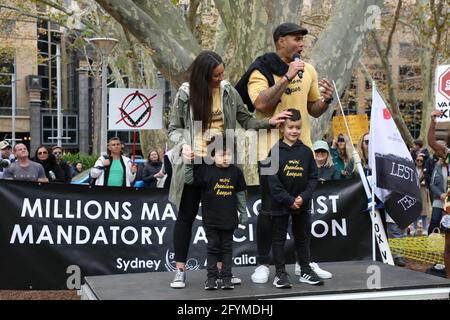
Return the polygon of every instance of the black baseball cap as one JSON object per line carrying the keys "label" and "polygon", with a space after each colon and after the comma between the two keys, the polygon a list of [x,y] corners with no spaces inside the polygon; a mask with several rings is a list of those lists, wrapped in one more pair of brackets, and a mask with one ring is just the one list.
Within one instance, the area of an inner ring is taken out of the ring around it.
{"label": "black baseball cap", "polygon": [[280,37],[293,34],[297,34],[306,35],[308,32],[308,30],[294,23],[288,22],[281,24],[274,30],[273,37],[275,43]]}

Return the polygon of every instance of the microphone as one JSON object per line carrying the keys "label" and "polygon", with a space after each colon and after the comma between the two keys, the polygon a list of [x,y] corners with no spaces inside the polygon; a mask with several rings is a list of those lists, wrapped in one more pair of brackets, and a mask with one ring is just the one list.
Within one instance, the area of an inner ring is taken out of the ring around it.
{"label": "microphone", "polygon": [[[295,53],[293,56],[293,60],[296,61],[301,61],[301,57],[299,53]],[[303,77],[303,72],[304,71],[300,70],[298,72],[298,76],[301,80]]]}

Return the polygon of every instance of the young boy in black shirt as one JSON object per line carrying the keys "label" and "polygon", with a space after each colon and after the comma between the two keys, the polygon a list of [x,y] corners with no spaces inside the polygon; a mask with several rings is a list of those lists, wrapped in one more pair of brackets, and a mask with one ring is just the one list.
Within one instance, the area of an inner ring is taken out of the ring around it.
{"label": "young boy in black shirt", "polygon": [[[289,219],[292,215],[292,229],[294,236],[297,240],[295,244],[298,258],[302,271],[299,282],[306,282],[312,284],[324,283],[310,267],[309,249],[310,217],[310,201],[317,183],[317,166],[312,151],[300,141],[301,127],[302,122],[300,112],[295,109],[287,109],[293,115],[280,126],[280,130],[283,136],[271,149],[268,160],[277,163],[278,170],[275,174],[269,175],[260,183],[265,184],[264,189],[269,190],[269,194],[265,196],[262,202],[260,214],[269,215],[272,222],[272,250],[276,273],[273,285],[278,288],[292,288],[285,266],[284,248],[288,226]],[[269,167],[270,162],[263,165]]]}
{"label": "young boy in black shirt", "polygon": [[[213,290],[218,288],[219,271],[217,267],[217,262],[222,260],[221,279],[222,277],[221,289],[233,289],[232,278],[232,250],[234,229],[238,226],[238,223],[244,224],[248,218],[246,209],[245,196],[246,184],[242,171],[231,163],[232,159],[232,147],[227,147],[226,140],[222,136],[218,136],[208,145],[208,152],[214,161],[212,165],[204,164],[195,167],[193,171],[194,185],[201,187],[202,218],[208,242],[207,247],[207,279],[205,283],[205,290]],[[237,213],[239,210],[239,218]]]}

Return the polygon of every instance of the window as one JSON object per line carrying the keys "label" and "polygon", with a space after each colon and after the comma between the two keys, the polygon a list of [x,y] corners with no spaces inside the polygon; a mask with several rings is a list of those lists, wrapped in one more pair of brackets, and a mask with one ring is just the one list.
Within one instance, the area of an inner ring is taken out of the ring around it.
{"label": "window", "polygon": [[[41,20],[39,20],[37,24],[37,29],[38,39],[37,43],[38,51],[38,75],[42,78],[41,107],[44,109],[56,109],[57,104],[56,75],[56,46],[60,40],[59,35],[53,31],[49,31],[49,22]],[[51,27],[55,29],[55,26]]]}
{"label": "window", "polygon": [[420,126],[422,114],[422,101],[411,100],[409,101],[400,101],[399,107],[403,118],[410,132],[414,139],[418,138],[420,134]]}
{"label": "window", "polygon": [[14,59],[4,58],[6,59],[0,57],[0,115],[12,115],[12,76],[14,73]]}
{"label": "window", "polygon": [[[130,145],[130,147],[133,143],[133,141],[134,131],[108,131],[108,140],[113,137],[118,137],[122,140],[120,141],[126,145]],[[137,129],[136,134],[136,146],[140,146],[140,141],[139,132]]]}
{"label": "window", "polygon": [[[43,114],[42,117],[42,143],[46,145],[57,145],[57,114]],[[69,146],[78,144],[78,115],[63,115],[63,145],[67,145]]]}

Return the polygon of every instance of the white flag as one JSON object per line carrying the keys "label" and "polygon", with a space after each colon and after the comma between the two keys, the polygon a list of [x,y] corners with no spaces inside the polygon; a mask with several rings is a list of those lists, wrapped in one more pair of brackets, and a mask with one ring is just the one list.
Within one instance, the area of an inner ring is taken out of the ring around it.
{"label": "white flag", "polygon": [[399,132],[391,115],[382,98],[373,85],[372,94],[372,105],[370,127],[369,156],[369,165],[372,170],[372,178],[375,182],[374,192],[377,196],[384,204],[386,211],[399,226],[401,228],[406,228],[411,222],[415,221],[420,214],[422,207],[419,182],[415,166],[410,153]]}

